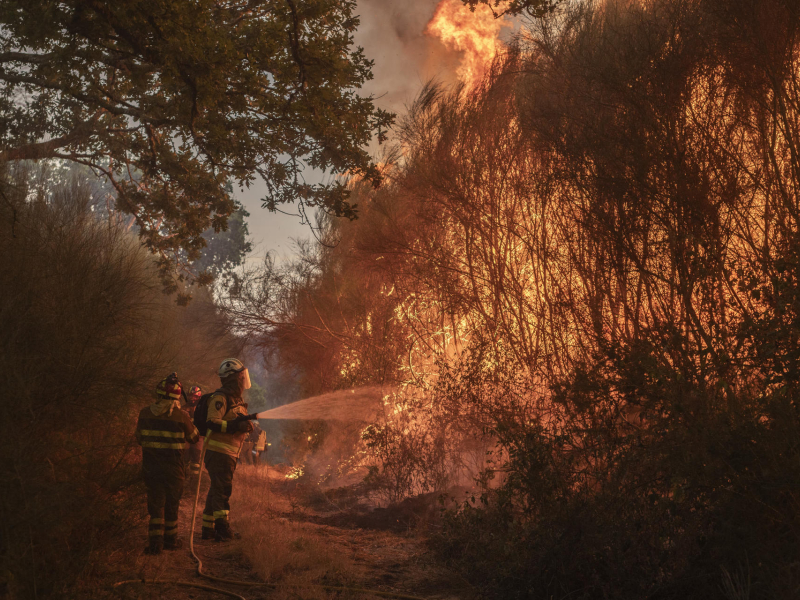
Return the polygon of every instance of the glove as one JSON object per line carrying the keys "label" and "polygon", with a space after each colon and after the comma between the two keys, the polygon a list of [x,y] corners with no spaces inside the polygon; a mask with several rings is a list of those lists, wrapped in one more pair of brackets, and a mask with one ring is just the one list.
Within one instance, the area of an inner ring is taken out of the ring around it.
{"label": "glove", "polygon": [[255,418],[255,415],[241,415],[230,421],[229,422],[228,427],[231,431],[235,431],[239,433],[248,433],[252,431],[254,427],[251,420]]}

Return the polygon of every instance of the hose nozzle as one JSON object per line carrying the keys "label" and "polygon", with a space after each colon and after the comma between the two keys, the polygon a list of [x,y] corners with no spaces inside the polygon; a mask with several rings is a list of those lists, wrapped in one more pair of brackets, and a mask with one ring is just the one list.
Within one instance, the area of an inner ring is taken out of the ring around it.
{"label": "hose nozzle", "polygon": [[238,416],[230,421],[230,423],[240,423],[253,420],[253,421],[258,419],[258,413],[253,413],[251,414]]}

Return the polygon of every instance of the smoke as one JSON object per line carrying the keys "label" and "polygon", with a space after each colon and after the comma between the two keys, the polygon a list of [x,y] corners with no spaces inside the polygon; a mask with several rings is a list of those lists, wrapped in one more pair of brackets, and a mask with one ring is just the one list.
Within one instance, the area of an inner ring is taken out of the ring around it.
{"label": "smoke", "polygon": [[459,64],[459,53],[448,49],[438,40],[428,36],[424,32],[436,9],[439,0],[359,0],[357,11],[361,18],[361,24],[355,36],[355,43],[363,47],[367,56],[376,62],[373,69],[374,79],[364,86],[364,91],[375,96],[377,105],[382,108],[400,114],[413,100],[425,82],[432,78],[446,82],[455,82],[455,72]]}

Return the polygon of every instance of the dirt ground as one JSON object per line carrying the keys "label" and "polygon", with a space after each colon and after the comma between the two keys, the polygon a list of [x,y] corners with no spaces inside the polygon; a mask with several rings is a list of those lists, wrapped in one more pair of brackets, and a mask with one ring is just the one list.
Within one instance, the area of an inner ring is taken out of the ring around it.
{"label": "dirt ground", "polygon": [[[101,578],[107,583],[90,595],[97,599],[151,600],[165,598],[180,600],[224,598],[222,593],[168,583],[177,580],[220,588],[250,600],[269,598],[301,600],[368,599],[387,597],[366,590],[437,600],[471,600],[475,596],[469,585],[457,575],[433,563],[425,549],[423,529],[429,506],[403,506],[392,509],[371,508],[340,489],[326,494],[285,478],[285,473],[273,468],[239,465],[234,480],[234,492],[231,502],[231,523],[242,539],[227,543],[200,540],[201,514],[208,482],[204,473],[195,525],[195,550],[206,574],[253,583],[270,582],[272,587],[249,587],[216,582],[197,576],[195,562],[188,550],[188,535],[195,489],[187,490],[181,506],[179,525],[185,548],[151,557],[144,554],[146,522],[143,518],[142,529],[119,541],[119,550],[110,553]],[[141,579],[164,581],[158,584],[142,584]],[[138,580],[115,587],[117,581]]]}

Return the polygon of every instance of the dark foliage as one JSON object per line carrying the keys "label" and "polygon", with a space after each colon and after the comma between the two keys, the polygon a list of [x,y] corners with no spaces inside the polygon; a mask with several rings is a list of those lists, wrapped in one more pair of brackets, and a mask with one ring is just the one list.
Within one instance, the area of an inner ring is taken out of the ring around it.
{"label": "dark foliage", "polygon": [[210,227],[219,232],[236,208],[225,188],[229,180],[248,187],[257,177],[268,186],[264,204],[272,209],[289,200],[354,218],[355,209],[339,179],[329,185],[306,183],[302,172],[308,167],[329,173],[359,173],[377,185],[381,176],[364,148],[375,135],[381,141],[393,117],[356,92],[371,76],[371,63],[352,42],[358,19],[353,13],[356,2],[323,0],[277,2],[269,0],[221,3],[205,0],[189,3],[182,0],[112,2],[88,0],[3,0],[0,4],[1,41],[0,66],[0,161],[64,158],[90,167],[107,178],[117,193],[117,206],[135,219],[144,242],[159,256],[162,273],[173,285],[187,274],[173,269],[182,252],[193,261],[205,245],[202,233]]}
{"label": "dark foliage", "polygon": [[0,189],[0,280],[4,291],[0,304],[0,362],[4,375],[4,398],[0,418],[0,507],[5,515],[0,533],[0,595],[10,598],[75,597],[83,585],[91,587],[103,570],[103,554],[115,536],[134,527],[142,527],[142,544],[146,536],[142,522],[145,506],[139,479],[140,453],[132,436],[137,412],[153,400],[155,384],[167,373],[177,370],[185,381],[211,386],[216,365],[223,355],[236,352],[236,343],[208,297],[201,293],[191,307],[179,308],[162,290],[152,256],[119,223],[98,217],[91,209],[91,182],[77,177],[49,190],[32,172],[19,165],[4,171]]}

